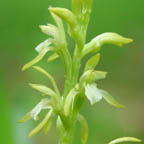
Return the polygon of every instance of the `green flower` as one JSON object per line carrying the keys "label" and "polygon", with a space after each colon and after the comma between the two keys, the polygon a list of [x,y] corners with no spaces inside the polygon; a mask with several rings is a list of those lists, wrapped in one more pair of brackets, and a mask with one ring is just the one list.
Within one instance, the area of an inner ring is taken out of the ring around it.
{"label": "green flower", "polygon": [[30,113],[30,115],[34,120],[38,120],[38,115],[42,110],[47,109],[51,109],[53,108],[49,105],[49,101],[50,102],[48,98],[44,98],[46,99],[43,99],[34,107]]}
{"label": "green flower", "polygon": [[46,40],[38,45],[35,49],[38,53],[37,57],[36,57],[31,61],[28,63],[24,65],[22,69],[23,71],[29,68],[40,61],[46,54],[48,51],[52,50],[52,47],[50,47],[51,43],[51,40],[49,39],[47,40]]}

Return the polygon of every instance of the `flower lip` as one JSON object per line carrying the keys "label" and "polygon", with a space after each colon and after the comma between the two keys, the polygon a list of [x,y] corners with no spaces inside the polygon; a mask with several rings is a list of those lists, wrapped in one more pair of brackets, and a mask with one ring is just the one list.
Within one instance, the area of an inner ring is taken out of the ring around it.
{"label": "flower lip", "polygon": [[101,91],[95,86],[98,86],[94,83],[90,84],[86,84],[84,85],[85,87],[85,94],[89,101],[90,101],[91,105],[92,105],[100,101],[103,97]]}

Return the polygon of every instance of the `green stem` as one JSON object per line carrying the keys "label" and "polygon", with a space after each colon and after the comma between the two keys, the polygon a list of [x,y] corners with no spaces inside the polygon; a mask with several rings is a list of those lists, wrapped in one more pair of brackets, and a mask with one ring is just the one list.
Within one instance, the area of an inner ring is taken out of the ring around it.
{"label": "green stem", "polygon": [[58,132],[59,140],[59,144],[72,144],[73,140],[73,136],[75,128],[74,125],[75,127],[75,121],[70,119],[71,118],[66,119],[67,123],[68,121],[69,123],[70,124],[65,126],[65,124],[61,118],[58,118],[57,123]]}
{"label": "green stem", "polygon": [[72,71],[72,86],[73,88],[76,84],[78,80],[80,66],[81,58],[81,51],[78,47],[77,45],[76,48],[73,60]]}
{"label": "green stem", "polygon": [[64,64],[65,72],[65,80],[64,87],[63,96],[66,97],[67,93],[68,95],[70,85],[72,84],[70,84],[72,69],[72,61],[71,56],[67,48],[68,47],[64,47],[61,52],[62,59]]}
{"label": "green stem", "polygon": [[71,88],[73,88],[76,84],[78,80],[79,75],[79,71],[81,64],[81,60],[82,56],[81,58],[83,48],[85,43],[85,37],[84,32],[80,32],[81,34],[81,40],[78,42],[77,43],[74,53],[73,61],[72,68],[72,81],[71,79],[72,84]]}
{"label": "green stem", "polygon": [[63,136],[61,136],[60,144],[72,144],[73,138],[73,132],[74,134],[73,130],[74,131],[72,127],[71,129],[67,130],[66,129],[63,133]]}

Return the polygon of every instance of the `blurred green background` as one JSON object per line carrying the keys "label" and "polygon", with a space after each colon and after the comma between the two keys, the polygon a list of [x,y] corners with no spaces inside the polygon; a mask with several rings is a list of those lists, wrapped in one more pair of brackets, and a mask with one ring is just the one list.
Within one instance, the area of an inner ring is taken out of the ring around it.
{"label": "blurred green background", "polygon": [[[90,41],[95,36],[104,32],[116,32],[124,36],[129,37],[134,39],[134,42],[121,48],[109,45],[104,46],[101,51],[101,60],[98,69],[109,72],[108,78],[100,82],[99,85],[110,92],[118,101],[126,106],[126,108],[121,110],[111,107],[103,101],[91,107],[87,101],[81,111],[86,118],[89,124],[89,135],[88,144],[105,144],[115,138],[125,136],[134,136],[144,140],[144,78],[144,1],[142,0],[116,0],[94,0],[90,24],[89,24],[87,41]],[[44,136],[42,131],[32,138],[28,138],[28,133],[37,123],[31,120],[23,124],[18,124],[17,121],[37,103],[41,98],[39,93],[31,89],[28,85],[29,82],[42,83],[48,83],[44,76],[36,72],[32,68],[22,73],[21,69],[23,65],[37,55],[34,49],[34,47],[48,37],[40,31],[38,25],[43,24],[54,23],[47,9],[50,6],[57,6],[70,8],[71,0],[27,0],[23,1],[15,0],[1,0],[0,3],[0,144],[57,144],[57,136],[54,124],[52,129],[48,135]],[[37,64],[47,69],[57,80],[58,85],[62,89],[61,83],[63,82],[64,78],[62,63],[58,60],[48,64],[46,61],[47,57],[45,57],[43,61]],[[80,144],[79,123],[77,126],[75,137],[75,144]],[[72,49],[73,44],[71,44],[69,49]]]}

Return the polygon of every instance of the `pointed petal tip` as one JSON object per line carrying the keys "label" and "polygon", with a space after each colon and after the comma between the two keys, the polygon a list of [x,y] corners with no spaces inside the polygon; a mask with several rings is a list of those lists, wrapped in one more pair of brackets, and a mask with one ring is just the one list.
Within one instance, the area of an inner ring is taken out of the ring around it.
{"label": "pointed petal tip", "polygon": [[48,10],[51,10],[52,7],[50,6],[49,5]]}
{"label": "pointed petal tip", "polygon": [[51,6],[49,6],[48,9],[49,10],[53,7]]}
{"label": "pointed petal tip", "polygon": [[133,42],[133,39],[129,38],[126,38],[125,41],[127,43],[129,43]]}
{"label": "pointed petal tip", "polygon": [[130,38],[128,38],[129,42],[133,42],[134,40]]}
{"label": "pointed petal tip", "polygon": [[28,85],[32,87],[34,85],[32,83],[28,83]]}
{"label": "pointed petal tip", "polygon": [[42,29],[43,25],[39,25],[39,28]]}
{"label": "pointed petal tip", "polygon": [[44,25],[39,25],[39,27],[42,31],[43,30],[48,26]]}
{"label": "pointed petal tip", "polygon": [[47,29],[47,26],[43,25],[39,25],[40,30],[44,33],[46,33]]}
{"label": "pointed petal tip", "polygon": [[17,121],[19,123],[23,123],[28,120],[31,119],[30,113],[27,113],[23,118]]}
{"label": "pointed petal tip", "polygon": [[142,142],[142,140],[141,139],[137,139],[138,142]]}
{"label": "pointed petal tip", "polygon": [[31,138],[32,136],[36,135],[39,131],[40,130],[36,131],[34,128],[33,131],[32,129],[28,136]]}
{"label": "pointed petal tip", "polygon": [[17,123],[23,123],[23,121],[22,120],[18,120]]}
{"label": "pointed petal tip", "polygon": [[21,119],[16,122],[18,123],[23,123],[28,120]]}
{"label": "pointed petal tip", "polygon": [[126,107],[123,105],[120,105],[117,107],[122,109]]}
{"label": "pointed petal tip", "polygon": [[119,43],[116,44],[120,47],[122,47],[124,44],[128,44],[133,42],[133,39],[127,38],[122,37],[122,41]]}
{"label": "pointed petal tip", "polygon": [[49,9],[48,10],[52,16],[54,14],[53,9],[53,7],[51,6],[47,8]]}
{"label": "pointed petal tip", "polygon": [[24,65],[21,70],[24,71],[27,69],[25,65]]}
{"label": "pointed petal tip", "polygon": [[31,66],[30,62],[26,64],[22,67],[22,71],[24,71],[30,68]]}
{"label": "pointed petal tip", "polygon": [[48,9],[50,12],[54,12],[55,8],[54,8],[50,6]]}
{"label": "pointed petal tip", "polygon": [[31,138],[34,134],[33,131],[31,131],[28,136]]}
{"label": "pointed petal tip", "polygon": [[105,76],[106,77],[108,73],[109,72],[104,72]]}
{"label": "pointed petal tip", "polygon": [[64,9],[65,8],[53,7],[49,7],[48,10],[52,13],[57,15],[57,13],[62,12],[60,11]]}

